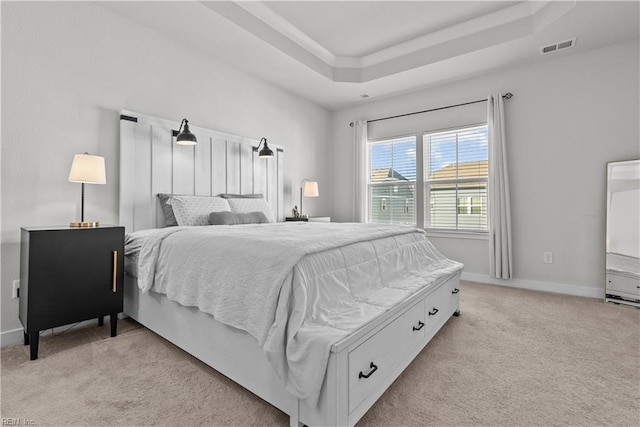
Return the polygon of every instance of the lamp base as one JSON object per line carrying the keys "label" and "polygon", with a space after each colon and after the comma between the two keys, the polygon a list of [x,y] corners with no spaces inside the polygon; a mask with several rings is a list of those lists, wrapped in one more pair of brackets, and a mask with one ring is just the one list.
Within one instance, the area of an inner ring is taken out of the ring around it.
{"label": "lamp base", "polygon": [[71,221],[70,223],[70,227],[81,228],[95,228],[100,226],[100,225],[99,221]]}

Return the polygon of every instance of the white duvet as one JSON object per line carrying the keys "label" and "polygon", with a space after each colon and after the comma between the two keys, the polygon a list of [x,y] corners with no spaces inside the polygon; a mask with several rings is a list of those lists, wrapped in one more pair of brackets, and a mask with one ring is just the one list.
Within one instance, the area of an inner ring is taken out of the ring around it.
{"label": "white duvet", "polygon": [[138,284],[144,293],[149,290],[166,294],[168,298],[186,306],[194,306],[210,314],[219,322],[244,330],[256,338],[274,369],[290,393],[314,406],[317,402],[324,378],[331,345],[338,341],[417,291],[431,284],[438,278],[462,270],[462,265],[441,255],[427,239],[423,231],[414,228],[382,225],[295,222],[251,225],[195,227],[177,227],[137,232],[127,236],[126,253],[138,256],[137,270]]}

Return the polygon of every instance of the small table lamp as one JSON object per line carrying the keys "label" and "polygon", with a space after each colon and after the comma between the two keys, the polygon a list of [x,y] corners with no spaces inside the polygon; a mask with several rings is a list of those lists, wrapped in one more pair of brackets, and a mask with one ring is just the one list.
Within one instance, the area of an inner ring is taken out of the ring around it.
{"label": "small table lamp", "polygon": [[302,207],[303,196],[306,197],[318,197],[319,195],[318,187],[318,183],[314,181],[310,181],[309,179],[305,179],[301,182],[300,193],[300,216],[304,218]]}
{"label": "small table lamp", "polygon": [[85,183],[90,184],[106,184],[105,162],[104,157],[86,154],[75,154],[68,179],[71,182],[81,183],[81,220],[69,222],[71,227],[99,227],[99,221],[89,221],[85,222],[84,217],[84,187]]}

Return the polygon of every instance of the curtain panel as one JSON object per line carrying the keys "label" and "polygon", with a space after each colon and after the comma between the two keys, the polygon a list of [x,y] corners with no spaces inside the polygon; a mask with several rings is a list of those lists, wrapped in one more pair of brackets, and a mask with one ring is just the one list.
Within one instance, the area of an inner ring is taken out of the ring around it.
{"label": "curtain panel", "polygon": [[353,201],[353,222],[367,222],[367,141],[368,137],[367,132],[367,121],[361,120],[354,123],[354,158]]}
{"label": "curtain panel", "polygon": [[501,93],[489,95],[487,100],[488,108],[487,115],[489,150],[489,173],[488,180],[489,202],[490,270],[490,275],[497,278],[510,279],[513,275],[512,258],[512,243],[509,186],[507,159],[503,98]]}

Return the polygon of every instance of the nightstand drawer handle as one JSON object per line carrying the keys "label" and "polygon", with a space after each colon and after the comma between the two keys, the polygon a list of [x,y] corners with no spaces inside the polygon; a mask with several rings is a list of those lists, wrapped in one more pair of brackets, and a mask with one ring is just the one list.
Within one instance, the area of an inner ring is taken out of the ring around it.
{"label": "nightstand drawer handle", "polygon": [[117,271],[118,257],[118,253],[115,249],[113,252],[113,269],[112,286],[112,290],[115,294],[117,291]]}

